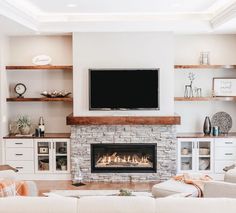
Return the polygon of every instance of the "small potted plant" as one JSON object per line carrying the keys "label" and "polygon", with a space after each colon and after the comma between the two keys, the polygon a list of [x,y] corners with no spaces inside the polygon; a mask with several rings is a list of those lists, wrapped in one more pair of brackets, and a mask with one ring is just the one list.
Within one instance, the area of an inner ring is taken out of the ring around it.
{"label": "small potted plant", "polygon": [[31,128],[31,124],[30,120],[28,116],[20,116],[16,122],[18,130],[19,130],[20,134],[25,135],[29,135],[30,133]]}
{"label": "small potted plant", "polygon": [[58,164],[60,167],[62,171],[66,171],[67,169],[67,160],[65,158],[61,158],[59,159],[58,160]]}

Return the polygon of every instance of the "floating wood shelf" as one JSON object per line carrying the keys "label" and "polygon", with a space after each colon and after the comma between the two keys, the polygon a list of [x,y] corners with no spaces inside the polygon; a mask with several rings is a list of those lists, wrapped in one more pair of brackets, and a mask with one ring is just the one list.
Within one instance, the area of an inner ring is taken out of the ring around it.
{"label": "floating wood shelf", "polygon": [[73,68],[73,66],[69,65],[45,65],[43,66],[6,66],[6,69],[9,70],[67,70],[71,71]]}
{"label": "floating wood shelf", "polygon": [[71,115],[70,114],[67,118],[67,125],[178,125],[182,122],[180,116],[149,116],[151,117],[145,116],[89,116],[79,117]]}
{"label": "floating wood shelf", "polygon": [[236,97],[195,97],[191,98],[181,97],[175,97],[174,100],[177,101],[236,101]]}
{"label": "floating wood shelf", "polygon": [[73,98],[68,97],[66,98],[7,98],[7,102],[73,102]]}
{"label": "floating wood shelf", "polygon": [[72,134],[68,133],[45,133],[44,137],[35,137],[33,136],[29,137],[25,136],[9,135],[5,136],[4,139],[23,139],[38,138],[42,139],[43,138],[47,139],[54,138],[70,138],[70,135]]}
{"label": "floating wood shelf", "polygon": [[236,133],[235,132],[231,132],[227,134],[225,135],[226,134],[222,134],[218,136],[209,135],[205,135],[202,133],[179,133],[177,134],[177,138],[234,138],[236,137]]}
{"label": "floating wood shelf", "polygon": [[174,68],[177,69],[236,69],[236,65],[175,65]]}

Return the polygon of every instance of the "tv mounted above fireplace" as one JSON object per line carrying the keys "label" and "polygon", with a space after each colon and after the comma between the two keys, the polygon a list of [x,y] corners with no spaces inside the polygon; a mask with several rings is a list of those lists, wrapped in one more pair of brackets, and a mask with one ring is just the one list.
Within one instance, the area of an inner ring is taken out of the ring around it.
{"label": "tv mounted above fireplace", "polygon": [[159,109],[159,69],[89,69],[89,106],[90,110],[155,110]]}

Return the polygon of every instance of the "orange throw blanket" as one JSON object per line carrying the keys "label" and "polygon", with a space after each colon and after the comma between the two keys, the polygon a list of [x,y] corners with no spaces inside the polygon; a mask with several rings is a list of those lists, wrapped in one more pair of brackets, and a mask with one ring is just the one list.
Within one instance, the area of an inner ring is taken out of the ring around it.
{"label": "orange throw blanket", "polygon": [[16,181],[4,179],[5,180],[0,180],[0,197],[15,196],[28,196],[29,194],[29,189],[27,184],[23,181]]}
{"label": "orange throw blanket", "polygon": [[195,186],[198,191],[198,197],[203,197],[204,184],[206,181],[210,181],[213,179],[210,176],[206,175],[201,176],[196,179],[190,176],[189,174],[185,173],[182,175],[178,175],[172,178],[174,179],[174,180],[183,182],[187,184],[191,184],[191,185]]}

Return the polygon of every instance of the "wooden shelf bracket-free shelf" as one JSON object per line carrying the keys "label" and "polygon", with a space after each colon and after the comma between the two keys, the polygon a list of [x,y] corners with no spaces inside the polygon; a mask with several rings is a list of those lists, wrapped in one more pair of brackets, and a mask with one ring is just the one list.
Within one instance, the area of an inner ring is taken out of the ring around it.
{"label": "wooden shelf bracket-free shelf", "polygon": [[195,101],[236,101],[236,97],[194,97],[190,98],[182,97],[175,97],[174,100],[177,101],[187,101],[185,102],[190,101],[188,102]]}
{"label": "wooden shelf bracket-free shelf", "polygon": [[236,65],[174,65],[174,68],[177,69],[236,69]]}
{"label": "wooden shelf bracket-free shelf", "polygon": [[6,99],[8,103],[9,102],[73,102],[73,98],[68,97],[66,98],[8,98]]}
{"label": "wooden shelf bracket-free shelf", "polygon": [[33,65],[35,66],[6,66],[6,70],[65,70],[72,71],[73,67],[74,66],[68,65],[47,65],[39,66]]}

